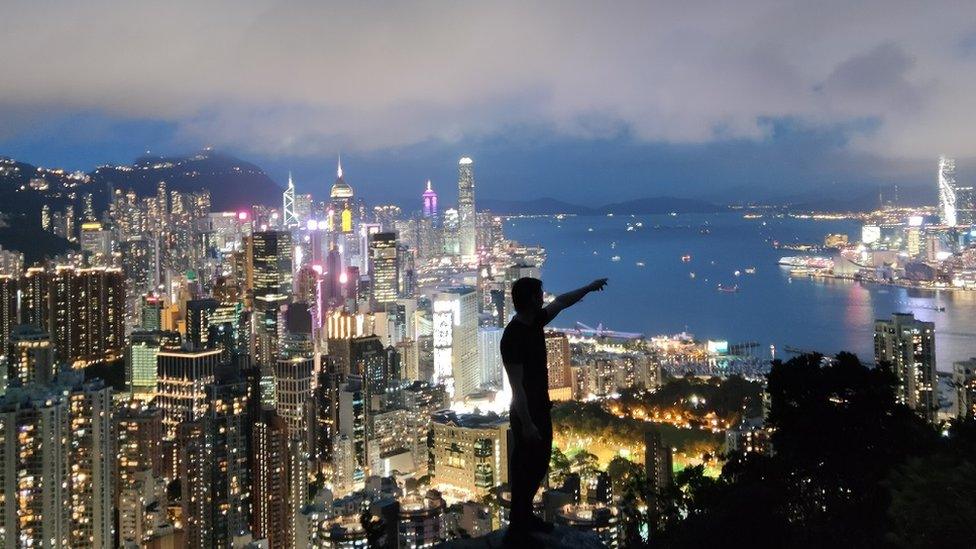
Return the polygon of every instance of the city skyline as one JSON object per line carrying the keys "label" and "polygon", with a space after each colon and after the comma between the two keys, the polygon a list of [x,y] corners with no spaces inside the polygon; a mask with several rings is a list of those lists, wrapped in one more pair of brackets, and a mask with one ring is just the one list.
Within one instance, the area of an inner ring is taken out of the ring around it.
{"label": "city skyline", "polygon": [[0,545],[43,548],[268,549],[547,547],[638,549],[701,547],[976,547],[976,510],[944,494],[976,493],[976,143],[970,139],[976,78],[976,31],[972,6],[748,0],[729,6],[660,2],[331,3],[249,0],[157,5],[97,0],[4,6],[0,23],[4,78],[0,79],[0,455]]}

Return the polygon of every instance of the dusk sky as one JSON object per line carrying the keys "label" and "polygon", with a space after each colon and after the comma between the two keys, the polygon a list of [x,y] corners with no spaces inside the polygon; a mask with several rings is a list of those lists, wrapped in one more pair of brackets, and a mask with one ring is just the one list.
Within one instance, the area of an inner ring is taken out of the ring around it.
{"label": "dusk sky", "polygon": [[343,3],[262,1],[133,3],[90,2],[7,2],[0,23],[0,154],[37,164],[87,170],[100,163],[128,163],[144,151],[180,155],[210,145],[260,165],[281,184],[292,169],[300,191],[324,190],[334,175],[335,154],[341,152],[349,182],[367,199],[419,195],[428,177],[448,200],[454,193],[457,157],[474,157],[480,197],[555,197],[580,203],[598,194],[597,202],[664,194],[727,200],[744,193],[768,196],[929,184],[934,186],[937,154],[958,156],[960,180],[976,178],[976,8],[971,2],[787,2],[663,3],[503,2]]}

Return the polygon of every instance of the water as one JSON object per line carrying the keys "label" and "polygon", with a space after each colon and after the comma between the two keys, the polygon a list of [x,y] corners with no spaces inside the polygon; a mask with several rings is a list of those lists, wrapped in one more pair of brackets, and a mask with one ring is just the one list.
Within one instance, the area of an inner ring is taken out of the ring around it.
{"label": "water", "polygon": [[[801,254],[772,248],[770,238],[785,242],[820,242],[827,233],[847,233],[853,240],[861,234],[859,222],[768,218],[749,220],[730,214],[587,217],[512,219],[506,223],[506,235],[522,242],[545,245],[549,257],[542,273],[547,291],[559,293],[604,276],[611,280],[605,293],[591,295],[555,320],[554,325],[571,328],[575,322],[650,335],[671,334],[687,330],[700,339],[724,339],[732,343],[759,342],[766,357],[770,344],[776,345],[778,358],[784,356],[784,346],[832,354],[842,350],[853,351],[868,362],[873,362],[873,321],[896,312],[913,312],[918,319],[935,322],[938,369],[950,372],[952,362],[976,355],[976,292],[935,292],[843,281],[825,281],[791,277],[776,263],[780,256]],[[738,286],[738,293],[719,292],[716,285]],[[644,227],[628,232],[627,225],[642,221]],[[756,274],[745,274],[746,267],[756,267]],[[690,263],[680,260],[685,253],[692,256]]]}

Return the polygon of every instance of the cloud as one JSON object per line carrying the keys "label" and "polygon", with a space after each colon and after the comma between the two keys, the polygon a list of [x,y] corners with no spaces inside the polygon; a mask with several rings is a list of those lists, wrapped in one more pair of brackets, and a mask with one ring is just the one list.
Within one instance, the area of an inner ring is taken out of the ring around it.
{"label": "cloud", "polygon": [[8,136],[31,123],[26,113],[100,112],[113,117],[172,122],[183,139],[269,154],[314,155],[339,149],[370,151],[425,142],[489,136],[520,127],[540,127],[569,137],[606,137],[625,132],[647,142],[702,143],[731,139],[766,139],[770,119],[791,119],[812,127],[871,127],[850,135],[851,147],[888,157],[925,158],[943,152],[976,157],[976,141],[970,138],[976,115],[971,105],[976,87],[976,59],[964,45],[973,42],[972,7],[966,3],[912,4],[877,0],[859,3],[746,1],[733,3],[573,2],[273,2],[269,1],[134,3],[96,1],[84,2],[18,2],[6,7],[0,26],[0,104],[3,112],[21,113],[3,131]]}

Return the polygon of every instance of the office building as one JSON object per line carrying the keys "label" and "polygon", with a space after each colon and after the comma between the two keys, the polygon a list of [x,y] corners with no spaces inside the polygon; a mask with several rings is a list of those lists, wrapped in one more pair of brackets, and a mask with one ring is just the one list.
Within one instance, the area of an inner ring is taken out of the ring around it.
{"label": "office building", "polygon": [[399,296],[400,288],[399,258],[396,234],[391,232],[373,234],[370,239],[370,253],[373,299],[380,306],[395,302]]}
{"label": "office building", "polygon": [[163,334],[157,331],[155,332],[133,332],[130,336],[130,343],[126,348],[125,356],[126,384],[131,396],[147,400],[154,397],[158,380],[157,371],[157,356],[162,346]]}
{"label": "office building", "polygon": [[478,306],[477,293],[474,288],[466,286],[439,289],[434,295],[432,304],[433,312],[434,382],[446,384],[453,399],[460,399],[480,389],[482,377],[479,366],[477,352]]}
{"label": "office building", "polygon": [[877,363],[888,363],[899,382],[897,397],[899,401],[915,411],[926,420],[935,421],[938,405],[938,397],[936,393],[936,371],[935,330],[934,323],[916,320],[912,313],[895,313],[890,320],[876,320],[874,338],[875,359]]}
{"label": "office building", "polygon": [[462,157],[459,162],[458,190],[459,194],[458,204],[459,226],[459,253],[465,261],[476,261],[477,253],[476,235],[477,231],[477,222],[475,206],[475,183],[473,171],[473,160],[467,157]]}
{"label": "office building", "polygon": [[215,372],[222,360],[223,351],[218,349],[197,351],[182,349],[165,349],[157,353],[157,370],[158,374],[155,404],[162,410],[163,416],[166,468],[167,475],[177,479],[181,465],[177,437],[179,423],[199,420],[207,410],[206,387],[214,382]]}
{"label": "office building", "polygon": [[431,426],[432,430],[431,466],[432,486],[443,486],[466,493],[472,499],[478,499],[486,495],[498,485],[508,482],[509,468],[508,436],[509,424],[507,419],[494,415],[459,414],[448,410],[433,414]]}

